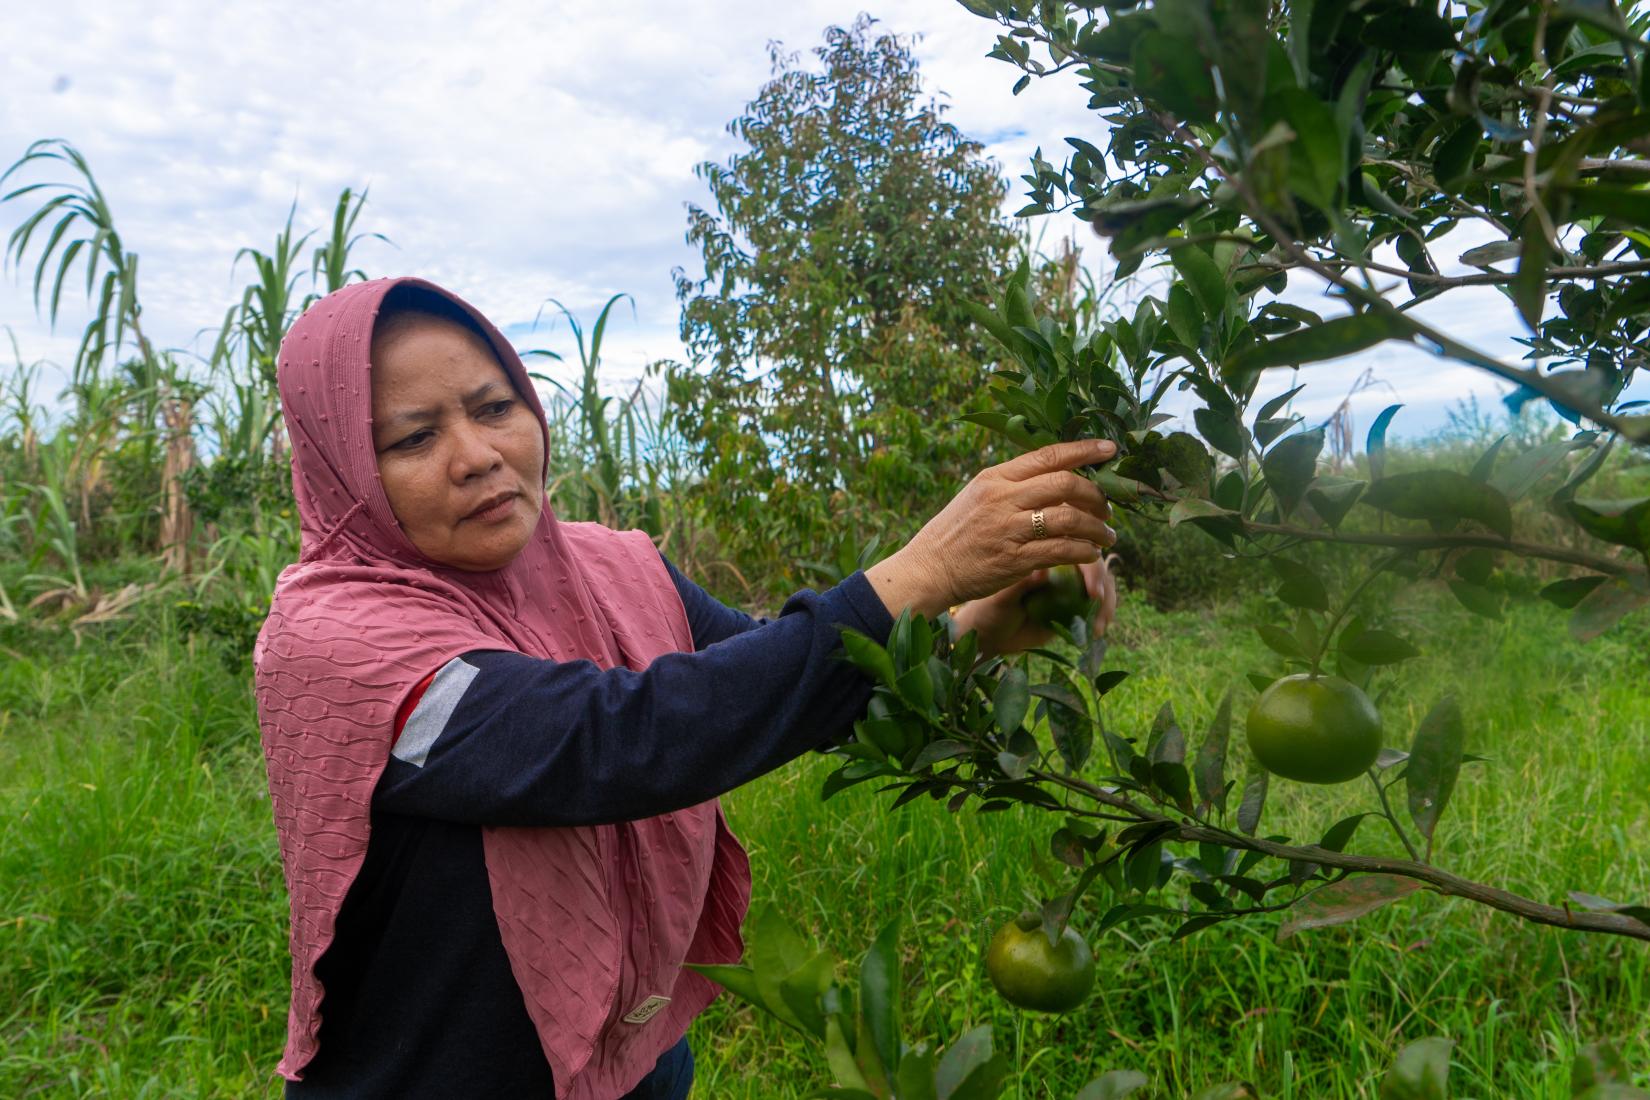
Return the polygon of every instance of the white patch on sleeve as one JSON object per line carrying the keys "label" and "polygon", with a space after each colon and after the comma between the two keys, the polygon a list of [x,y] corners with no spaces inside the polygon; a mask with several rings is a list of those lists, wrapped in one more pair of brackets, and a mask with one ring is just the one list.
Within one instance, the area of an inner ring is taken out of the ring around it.
{"label": "white patch on sleeve", "polygon": [[480,670],[455,657],[438,671],[404,726],[401,734],[392,751],[392,757],[418,767],[424,766],[430,750],[447,725],[455,709]]}

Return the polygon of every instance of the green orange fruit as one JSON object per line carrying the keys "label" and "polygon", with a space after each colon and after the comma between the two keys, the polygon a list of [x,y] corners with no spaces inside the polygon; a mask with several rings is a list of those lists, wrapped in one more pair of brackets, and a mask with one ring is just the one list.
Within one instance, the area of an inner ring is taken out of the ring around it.
{"label": "green orange fruit", "polygon": [[1261,693],[1251,708],[1247,720],[1247,739],[1254,756],[1268,771],[1285,778],[1308,783],[1330,784],[1348,781],[1365,773],[1375,762],[1382,746],[1381,718],[1370,699],[1361,689],[1340,677],[1302,673],[1278,679]]}
{"label": "green orange fruit", "polygon": [[997,930],[986,952],[986,971],[998,993],[1015,1006],[1035,1011],[1062,1013],[1080,1006],[1092,990],[1095,980],[1095,963],[1087,942],[1068,924],[1056,944],[1050,944],[1040,917],[1026,912]]}
{"label": "green orange fruit", "polygon": [[1048,628],[1057,623],[1068,625],[1073,620],[1087,616],[1092,610],[1093,602],[1089,596],[1086,583],[1078,565],[1068,564],[1049,568],[1047,582],[1024,595],[1021,602],[1029,621],[1040,627]]}

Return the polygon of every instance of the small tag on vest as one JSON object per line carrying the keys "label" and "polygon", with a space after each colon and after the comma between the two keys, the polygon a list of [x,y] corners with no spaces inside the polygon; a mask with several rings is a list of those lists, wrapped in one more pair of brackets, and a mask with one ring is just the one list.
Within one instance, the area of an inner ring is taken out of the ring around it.
{"label": "small tag on vest", "polygon": [[649,1020],[671,1000],[666,996],[652,995],[645,1000],[629,1013],[622,1017],[624,1022],[632,1024],[642,1024]]}

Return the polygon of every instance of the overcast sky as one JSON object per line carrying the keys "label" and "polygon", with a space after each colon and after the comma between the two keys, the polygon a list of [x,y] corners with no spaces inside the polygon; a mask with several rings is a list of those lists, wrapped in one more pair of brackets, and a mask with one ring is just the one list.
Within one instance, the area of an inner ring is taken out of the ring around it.
{"label": "overcast sky", "polygon": [[[149,335],[163,345],[202,352],[251,270],[230,265],[241,246],[269,249],[295,198],[299,228],[323,228],[340,188],[372,188],[359,228],[386,234],[395,247],[367,241],[355,257],[371,275],[419,273],[474,301],[522,346],[573,352],[565,325],[531,322],[547,298],[559,299],[588,321],[611,294],[629,292],[636,302],[610,322],[605,375],[615,389],[659,358],[681,358],[671,268],[695,269],[695,253],[684,243],[685,203],[709,201],[693,166],[727,158],[737,147],[725,129],[769,75],[768,41],[805,51],[819,44],[825,26],[850,23],[863,5],[822,0],[717,0],[469,3],[361,2],[337,6],[159,0],[142,6],[57,0],[13,8],[6,25],[13,48],[0,75],[0,160],[9,163],[37,138],[64,137],[87,155],[129,248],[142,256],[142,298]],[[889,30],[922,35],[917,51],[929,89],[950,104],[950,118],[1015,176],[1039,144],[1055,158],[1067,133],[1100,140],[1081,91],[1067,73],[1011,97],[1014,69],[986,58],[992,27],[949,0],[886,0],[871,11]],[[1486,376],[1388,345],[1350,364],[1314,369],[1302,412],[1320,417],[1338,404],[1362,366],[1376,363],[1390,385],[1357,398],[1359,432],[1385,403],[1409,403],[1393,433],[1429,431],[1458,397],[1497,392]],[[14,329],[26,360],[69,362],[87,311],[78,299],[67,305],[54,335],[33,311],[26,272],[8,270],[0,286],[0,323]],[[1522,328],[1498,294],[1487,290],[1429,316],[1508,359],[1520,352],[1507,338]],[[0,206],[0,228],[9,233],[30,209],[27,199]],[[1102,272],[1110,265],[1099,242],[1088,236],[1087,259]],[[1077,222],[1048,224],[1049,243]],[[8,348],[0,347],[0,371],[14,371]],[[1008,209],[1025,202],[1016,185]]]}

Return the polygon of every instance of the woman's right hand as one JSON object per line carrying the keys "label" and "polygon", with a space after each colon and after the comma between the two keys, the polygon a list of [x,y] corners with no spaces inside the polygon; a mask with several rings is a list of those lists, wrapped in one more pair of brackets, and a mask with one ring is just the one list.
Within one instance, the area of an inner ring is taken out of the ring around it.
{"label": "woman's right hand", "polygon": [[[1113,458],[1117,446],[1108,440],[1080,440],[1047,446],[981,471],[899,551],[867,571],[867,576],[892,615],[907,608],[930,619],[958,603],[991,595],[1040,568],[1094,562],[1117,538],[1107,523],[1112,511],[1099,487],[1073,470]],[[1046,537],[1033,538],[1032,512],[1043,509]]]}

